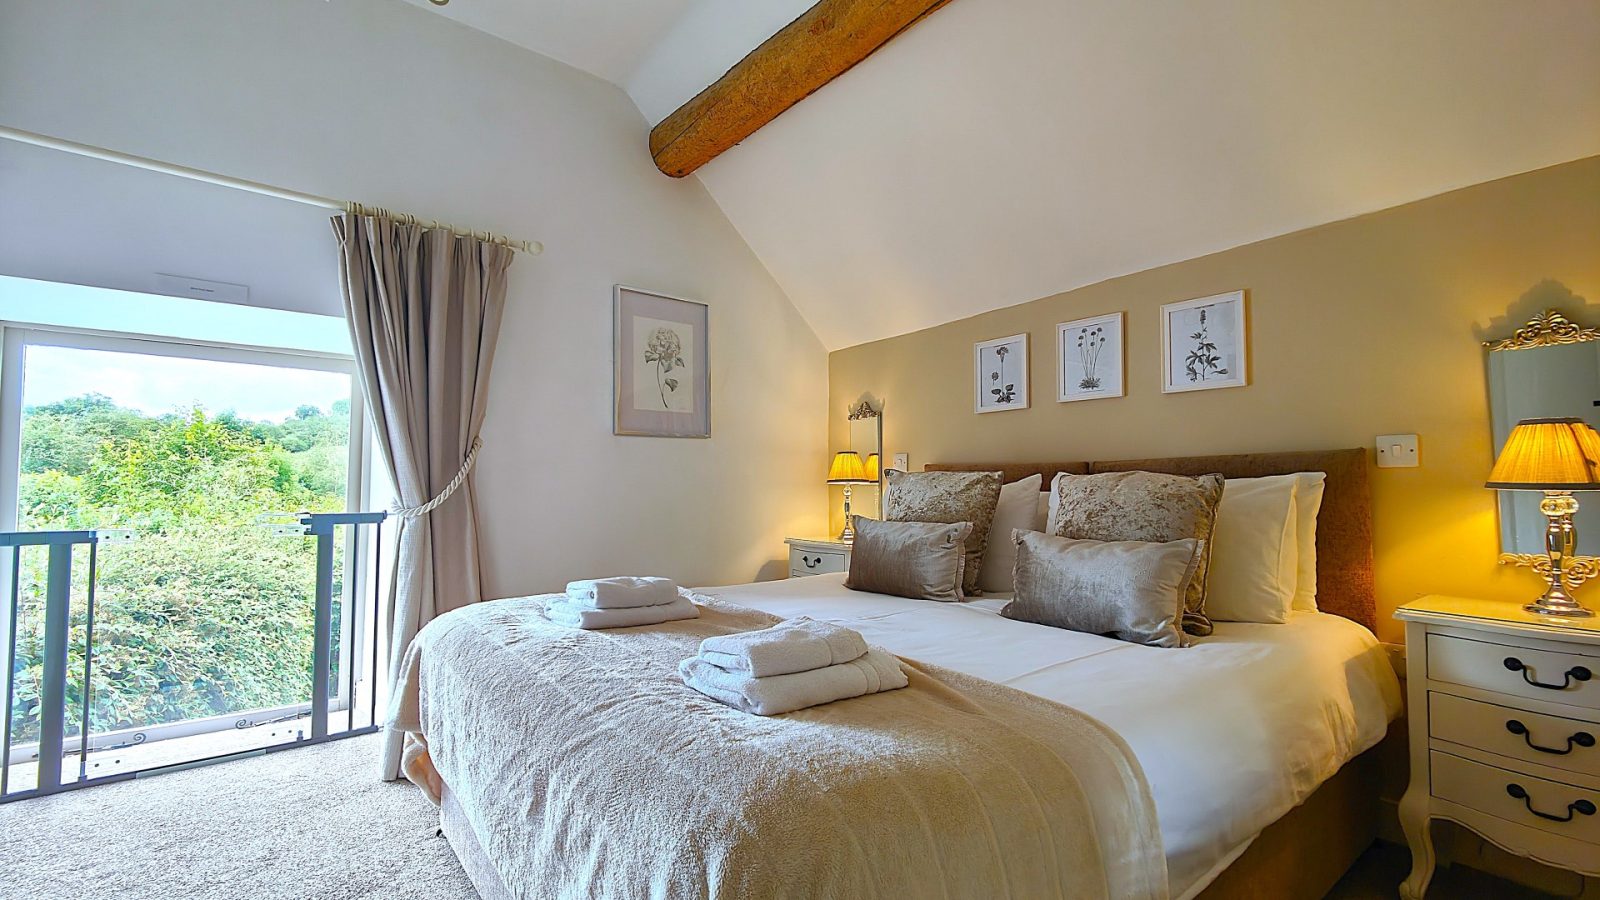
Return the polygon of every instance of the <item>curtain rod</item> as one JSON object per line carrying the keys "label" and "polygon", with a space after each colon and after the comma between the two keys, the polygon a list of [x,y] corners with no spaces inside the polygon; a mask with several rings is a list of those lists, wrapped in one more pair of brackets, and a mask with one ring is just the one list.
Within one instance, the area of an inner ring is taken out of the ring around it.
{"label": "curtain rod", "polygon": [[0,138],[225,187],[362,216],[384,216],[406,224],[414,224],[429,228],[449,230],[454,233],[535,255],[542,253],[543,245],[538,241],[516,240],[482,231],[473,231],[437,221],[423,220],[408,214],[400,214],[350,201],[343,201],[261,183],[226,176],[194,168],[169,163],[0,125]]}

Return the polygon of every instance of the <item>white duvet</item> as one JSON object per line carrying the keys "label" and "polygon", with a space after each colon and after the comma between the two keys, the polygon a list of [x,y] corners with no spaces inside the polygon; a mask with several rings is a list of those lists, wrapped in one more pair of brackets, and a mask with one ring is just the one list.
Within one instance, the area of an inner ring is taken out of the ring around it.
{"label": "white duvet", "polygon": [[1300,803],[1345,763],[1378,742],[1401,709],[1399,683],[1376,638],[1361,625],[1327,613],[1297,612],[1282,626],[1217,622],[1215,634],[1186,649],[1152,648],[1102,637],[1008,620],[997,614],[1005,601],[986,598],[956,605],[850,591],[843,586],[844,574],[835,574],[702,590],[708,594],[788,618],[800,615],[846,624],[893,653],[964,672],[1060,702],[1096,717],[1119,733],[1132,747],[1150,784],[1164,841],[1172,897],[1190,898],[1248,847],[1261,830]]}

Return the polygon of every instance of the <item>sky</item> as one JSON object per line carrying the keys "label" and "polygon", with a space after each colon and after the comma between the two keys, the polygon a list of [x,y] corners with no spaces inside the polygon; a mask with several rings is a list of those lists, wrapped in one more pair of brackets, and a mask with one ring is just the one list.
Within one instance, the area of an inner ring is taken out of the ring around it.
{"label": "sky", "polygon": [[106,395],[120,405],[155,415],[186,409],[196,402],[213,414],[231,409],[244,419],[280,421],[293,415],[295,408],[308,404],[327,410],[337,399],[351,399],[351,377],[340,373],[130,353],[34,345],[27,347],[24,368],[24,407],[94,393]]}
{"label": "sky", "polygon": [[[351,379],[335,373],[153,355],[30,345],[26,352],[23,405],[36,405],[95,392],[109,397],[118,404],[150,414],[165,414],[198,403],[213,414],[231,409],[246,419],[280,421],[307,403],[326,410],[335,399],[351,399]],[[209,343],[298,350],[345,356],[350,353],[349,332],[343,319],[281,310],[0,276],[0,320],[10,323],[146,335]]]}

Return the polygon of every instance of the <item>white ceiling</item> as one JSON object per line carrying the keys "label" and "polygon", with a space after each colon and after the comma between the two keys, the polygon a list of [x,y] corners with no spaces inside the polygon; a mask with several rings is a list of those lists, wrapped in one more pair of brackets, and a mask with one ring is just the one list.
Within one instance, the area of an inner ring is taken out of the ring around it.
{"label": "white ceiling", "polygon": [[[1555,163],[1600,153],[1600,4],[1587,0],[1505,3],[1498,0],[1217,0],[1209,3],[1147,4],[1104,0],[956,0],[698,172],[723,209],[830,349],[874,340]],[[513,0],[454,0],[446,11],[476,25],[624,84],[649,121],[658,121],[808,4],[800,0],[701,0],[691,3],[594,2],[582,23],[557,0],[523,3],[518,14]],[[538,22],[549,41],[573,32],[564,54],[536,48],[525,35]],[[631,67],[597,50],[609,40],[645,48]],[[608,25],[598,6],[630,24]],[[681,17],[664,25],[668,5]]]}
{"label": "white ceiling", "polygon": [[442,7],[425,0],[409,0],[409,2],[621,85],[626,82],[641,58],[697,0],[456,0]]}

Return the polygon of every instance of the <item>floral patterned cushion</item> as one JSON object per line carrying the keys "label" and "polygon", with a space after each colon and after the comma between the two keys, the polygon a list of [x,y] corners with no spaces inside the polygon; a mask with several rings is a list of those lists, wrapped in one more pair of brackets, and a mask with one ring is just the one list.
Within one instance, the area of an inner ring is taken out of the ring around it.
{"label": "floral patterned cushion", "polygon": [[966,540],[966,559],[962,591],[968,596],[979,596],[978,579],[1002,485],[1001,473],[941,471],[915,473],[890,470],[885,473],[884,518],[889,521],[938,523],[947,524],[970,522],[974,526]]}
{"label": "floral patterned cushion", "polygon": [[1223,493],[1224,477],[1216,474],[1193,477],[1137,471],[1085,475],[1058,475],[1053,485],[1055,536],[1085,540],[1166,542],[1192,538],[1202,542],[1199,563],[1186,593],[1183,621],[1185,631],[1195,635],[1211,634],[1212,626],[1204,611],[1217,506]]}

